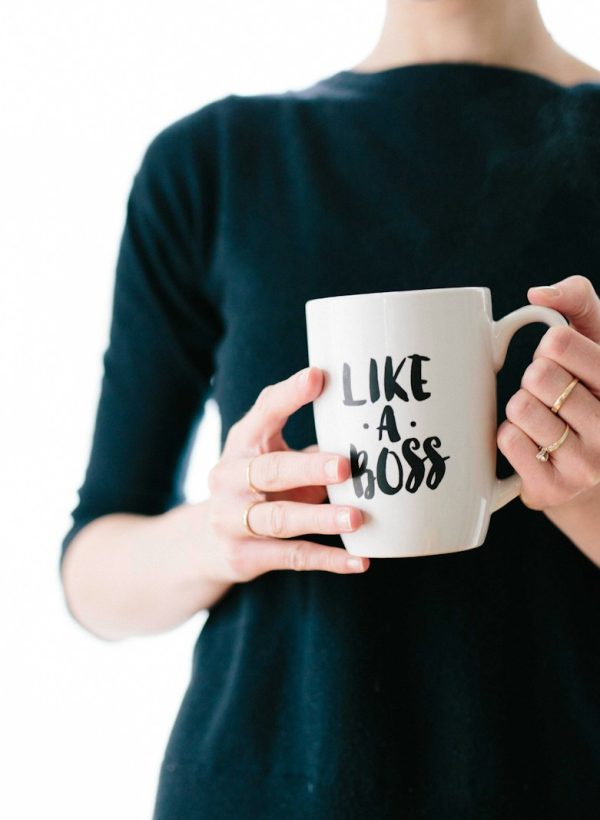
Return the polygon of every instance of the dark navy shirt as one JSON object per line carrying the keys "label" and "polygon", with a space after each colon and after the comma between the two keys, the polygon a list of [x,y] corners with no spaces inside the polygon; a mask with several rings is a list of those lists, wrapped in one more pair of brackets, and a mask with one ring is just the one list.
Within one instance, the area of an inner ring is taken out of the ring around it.
{"label": "dark navy shirt", "polygon": [[[61,558],[78,529],[100,515],[121,511],[157,515],[186,500],[182,489],[194,436],[208,396],[215,397],[221,415],[223,444],[232,424],[250,408],[263,386],[286,378],[308,364],[304,306],[307,299],[363,292],[474,285],[490,287],[495,319],[527,303],[527,287],[583,273],[600,289],[600,84],[584,83],[568,88],[526,71],[471,63],[436,63],[398,67],[368,74],[342,70],[307,87],[280,93],[224,96],[175,121],[151,139],[132,184],[117,263],[111,328],[89,461]],[[484,545],[461,553],[398,559],[373,559],[365,574],[274,571],[233,587],[212,607],[194,648],[192,674],[166,749],[157,785],[155,820],[263,820],[307,818],[347,820],[567,817],[596,818],[600,809],[600,570],[544,515],[516,499],[493,515]],[[546,327],[537,323],[517,332],[498,380],[497,406],[499,422]],[[316,442],[311,403],[290,416],[283,433],[293,449]],[[339,535],[306,535],[316,542],[343,547]],[[499,453],[497,472],[503,478],[513,469]]]}

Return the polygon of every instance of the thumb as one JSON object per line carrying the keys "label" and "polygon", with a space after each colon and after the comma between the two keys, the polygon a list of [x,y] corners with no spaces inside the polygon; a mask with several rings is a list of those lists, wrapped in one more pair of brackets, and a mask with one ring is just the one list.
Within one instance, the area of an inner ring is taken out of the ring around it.
{"label": "thumb", "polygon": [[559,281],[553,285],[532,287],[528,289],[527,295],[530,302],[554,308],[564,315],[574,329],[596,342],[600,344],[600,299],[590,279],[584,276],[576,274]]}

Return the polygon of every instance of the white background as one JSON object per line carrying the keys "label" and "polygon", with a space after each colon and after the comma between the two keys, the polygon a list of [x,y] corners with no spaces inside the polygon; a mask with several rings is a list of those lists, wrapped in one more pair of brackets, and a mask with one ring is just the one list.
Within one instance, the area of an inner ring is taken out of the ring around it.
{"label": "white background", "polygon": [[[161,128],[209,101],[231,93],[249,94],[299,88],[363,60],[375,43],[383,17],[384,0],[199,0],[105,0],[93,3],[88,0],[14,0],[4,4],[0,32],[0,145],[0,473],[2,508],[0,735],[0,817],[15,820],[59,816],[64,820],[149,820],[161,756],[189,674],[192,645],[204,621],[204,612],[176,630],[157,636],[107,643],[94,638],[71,619],[64,604],[58,576],[59,543],[66,532],[87,461],[101,376],[101,357],[106,345],[115,261],[129,187],[146,145]],[[559,42],[588,63],[600,68],[600,9],[596,0],[546,1],[540,4],[548,27]],[[219,415],[211,399],[198,434],[187,483],[189,500],[206,497],[206,474],[218,456]]]}

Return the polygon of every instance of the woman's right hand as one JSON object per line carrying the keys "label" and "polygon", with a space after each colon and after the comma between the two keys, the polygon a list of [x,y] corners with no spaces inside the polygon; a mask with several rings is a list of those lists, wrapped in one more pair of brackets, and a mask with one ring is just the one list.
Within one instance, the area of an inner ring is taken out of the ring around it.
{"label": "woman's right hand", "polygon": [[[323,386],[323,371],[313,365],[295,373],[285,380],[264,387],[249,411],[230,428],[219,460],[210,471],[208,478],[209,496],[206,500],[209,543],[203,542],[203,550],[208,549],[211,555],[211,574],[221,582],[245,582],[271,570],[320,570],[343,574],[367,570],[369,558],[352,556],[343,548],[327,546],[294,537],[309,533],[338,533],[357,529],[362,523],[362,513],[358,508],[322,503],[327,497],[325,485],[347,480],[350,475],[349,459],[339,454],[319,451],[316,443],[300,451],[291,449],[283,438],[282,429],[291,414],[318,396]],[[251,500],[259,501],[249,509],[248,523],[255,536],[247,532],[243,524],[244,509]],[[251,483],[259,490],[259,496],[252,492],[247,482],[247,466],[251,460]],[[340,520],[339,515],[348,512],[348,524]]]}

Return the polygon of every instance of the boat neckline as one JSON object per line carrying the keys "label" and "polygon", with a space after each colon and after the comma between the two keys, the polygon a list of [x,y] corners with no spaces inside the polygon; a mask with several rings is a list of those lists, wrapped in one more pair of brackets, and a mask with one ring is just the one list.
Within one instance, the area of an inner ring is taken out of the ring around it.
{"label": "boat neckline", "polygon": [[469,73],[500,79],[526,80],[544,85],[555,90],[571,92],[586,88],[596,88],[600,90],[600,80],[583,80],[570,85],[565,85],[555,80],[524,68],[492,63],[484,63],[473,61],[435,61],[402,64],[375,71],[359,71],[352,69],[343,69],[325,78],[320,82],[359,87],[385,88],[389,85],[393,87],[396,82],[405,78],[410,79],[412,75],[420,74],[424,75],[442,72],[446,74],[455,73],[463,76]]}

